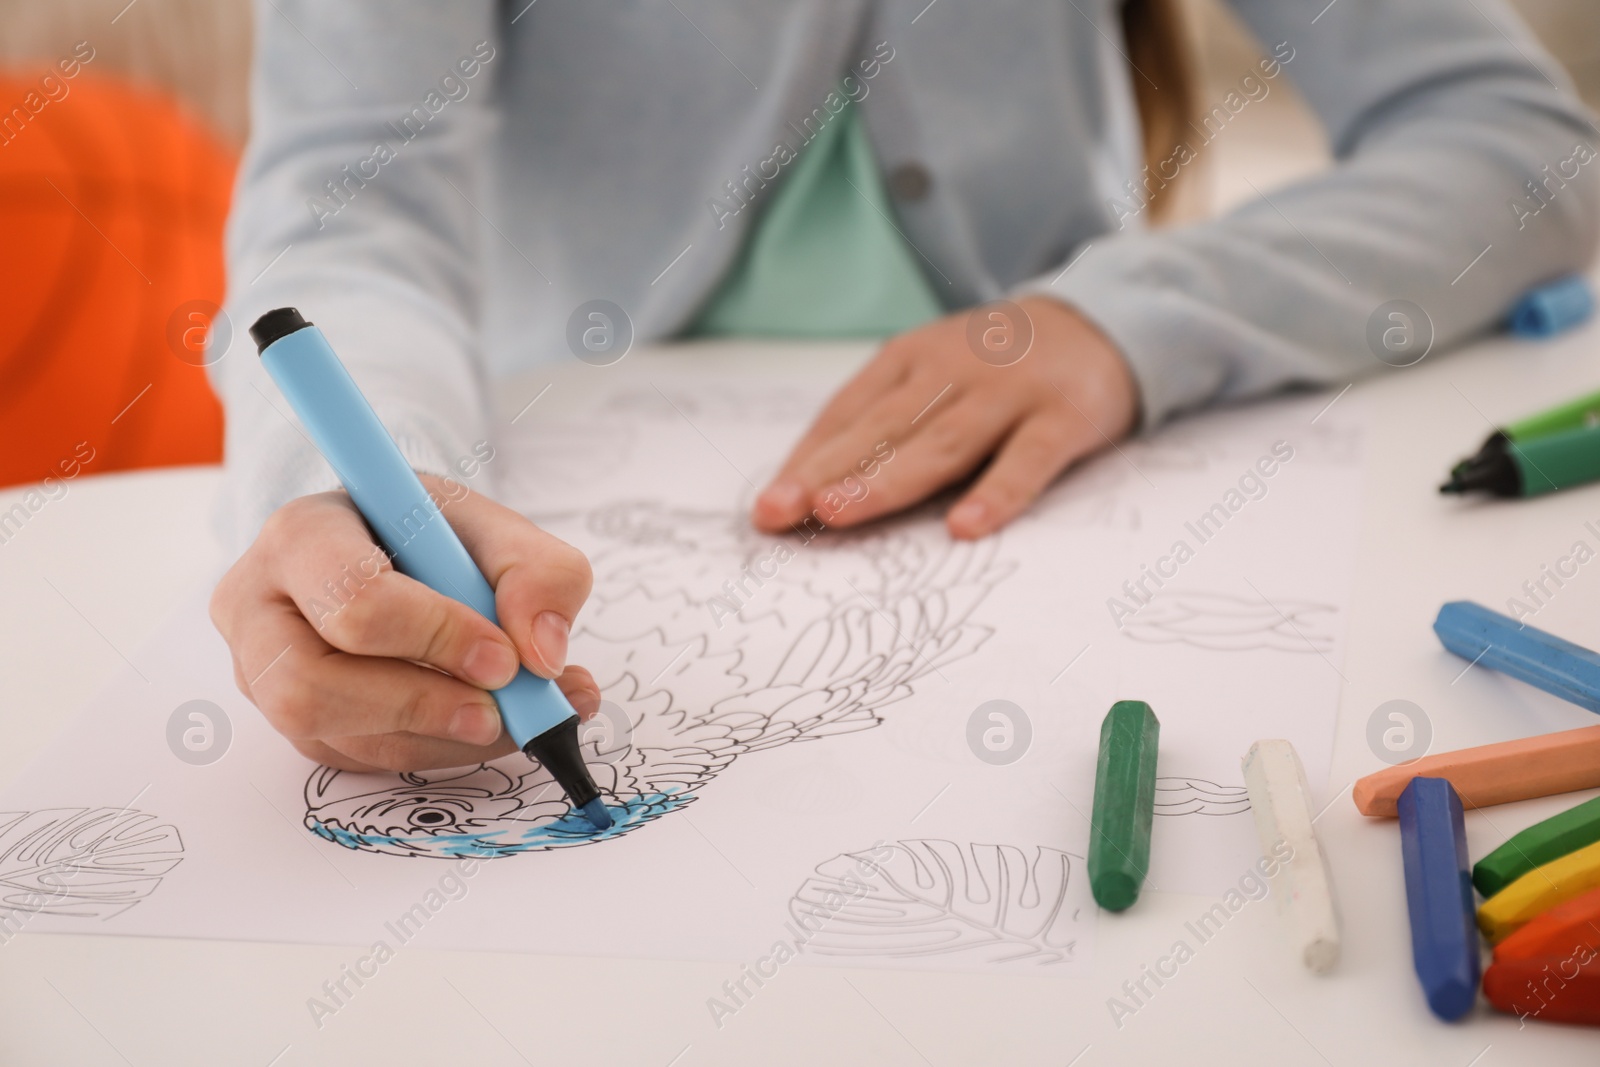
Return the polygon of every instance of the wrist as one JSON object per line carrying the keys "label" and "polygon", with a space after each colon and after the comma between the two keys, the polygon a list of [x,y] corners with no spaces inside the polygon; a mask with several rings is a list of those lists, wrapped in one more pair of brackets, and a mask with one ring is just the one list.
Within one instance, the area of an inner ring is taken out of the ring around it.
{"label": "wrist", "polygon": [[1053,370],[1060,368],[1073,385],[1072,400],[1102,434],[1113,441],[1133,433],[1141,421],[1141,390],[1129,362],[1112,339],[1065,301],[1042,295],[1031,295],[1017,302],[1034,324],[1034,346],[1040,356],[1050,361]]}

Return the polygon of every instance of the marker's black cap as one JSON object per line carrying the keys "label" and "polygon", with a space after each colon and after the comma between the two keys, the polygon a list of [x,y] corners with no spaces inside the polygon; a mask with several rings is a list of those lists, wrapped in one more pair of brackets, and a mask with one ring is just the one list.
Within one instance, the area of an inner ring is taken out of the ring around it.
{"label": "marker's black cap", "polygon": [[1522,495],[1524,478],[1509,453],[1511,446],[1508,439],[1502,436],[1497,439],[1492,438],[1477,455],[1459,465],[1452,472],[1450,481],[1440,486],[1440,493],[1449,495],[1462,494],[1472,491],[1486,491],[1498,496],[1507,497]]}
{"label": "marker's black cap", "polygon": [[283,307],[266,312],[248,329],[258,348],[258,354],[268,346],[282,337],[312,325],[304,319],[299,311],[292,307]]}

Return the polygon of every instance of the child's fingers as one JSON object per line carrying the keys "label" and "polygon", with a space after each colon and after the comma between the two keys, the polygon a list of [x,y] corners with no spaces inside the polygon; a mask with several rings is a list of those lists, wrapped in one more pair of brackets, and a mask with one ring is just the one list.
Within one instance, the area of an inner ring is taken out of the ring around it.
{"label": "child's fingers", "polygon": [[1064,418],[1057,412],[1039,412],[1025,420],[1005,442],[982,476],[947,514],[945,523],[954,537],[972,540],[997,530],[1021,514],[1070,463],[1094,450],[1101,440],[1083,418]]}
{"label": "child's fingers", "polygon": [[303,755],[319,764],[357,773],[392,772],[468,766],[509,755],[515,748],[507,738],[488,749],[411,734],[389,734],[320,740],[291,740],[291,744]]}
{"label": "child's fingers", "polygon": [[485,689],[505,685],[515,674],[519,659],[511,642],[496,625],[471,608],[395,571],[344,494],[328,494],[286,507],[262,535],[273,584],[286,593],[327,643],[342,651],[363,656],[393,657],[426,663]]}
{"label": "child's fingers", "polygon": [[818,490],[813,503],[829,526],[851,527],[907,508],[974,471],[991,453],[1012,425],[1013,418],[1007,411],[978,398],[962,400],[941,413],[928,415],[914,435],[896,446],[893,462],[882,466],[870,481],[858,477]]}
{"label": "child's fingers", "polygon": [[[250,697],[277,731],[294,740],[322,740],[401,732],[457,741],[482,751],[499,741],[502,733],[497,707],[488,693],[435,670],[396,659],[348,655],[329,647],[290,602],[265,602],[255,610],[252,624],[235,635],[233,646]],[[510,750],[509,742],[494,749],[494,756]]]}
{"label": "child's fingers", "polygon": [[[356,759],[319,740],[303,740],[289,739],[292,746],[306,758],[318,764],[340,770],[361,773],[372,773],[381,769]],[[425,769],[420,767],[407,769]]]}
{"label": "child's fingers", "polygon": [[495,590],[498,619],[529,669],[546,678],[558,678],[565,666],[571,625],[592,587],[592,572],[586,558],[578,550],[542,530],[517,513],[475,493],[447,505],[444,513]]}
{"label": "child's fingers", "polygon": [[796,473],[808,460],[856,423],[886,396],[902,386],[911,369],[906,345],[890,342],[859,372],[833,396],[790,452],[779,472],[757,499],[752,511],[752,522],[760,529],[770,532],[783,532],[809,512],[809,490],[815,489],[798,480]]}
{"label": "child's fingers", "polygon": [[877,471],[874,483],[883,477],[881,456],[886,446],[894,448],[895,464],[936,415],[955,400],[959,385],[945,394],[936,408],[929,411],[929,402],[940,391],[914,379],[879,398],[852,423],[790,461],[782,480],[802,491],[801,506],[792,521],[797,521],[819,507],[819,495],[847,477],[861,478],[866,470]]}
{"label": "child's fingers", "polygon": [[[497,758],[514,751],[514,744],[505,735],[488,748],[413,734],[397,733],[388,735],[356,736],[329,739],[290,739],[295,748],[308,758],[323,765],[354,772],[421,770],[443,767],[458,767]],[[600,701],[599,689],[588,670],[574,666],[566,669],[557,683],[583,720],[588,720],[597,712]]]}
{"label": "child's fingers", "polygon": [[828,400],[805,434],[792,450],[792,456],[804,453],[851,425],[879,399],[904,384],[912,368],[906,354],[909,350],[908,345],[890,342]]}
{"label": "child's fingers", "polygon": [[581,720],[588,721],[598,712],[601,699],[600,689],[589,670],[576,666],[568,666],[556,681],[558,686],[577,712]]}

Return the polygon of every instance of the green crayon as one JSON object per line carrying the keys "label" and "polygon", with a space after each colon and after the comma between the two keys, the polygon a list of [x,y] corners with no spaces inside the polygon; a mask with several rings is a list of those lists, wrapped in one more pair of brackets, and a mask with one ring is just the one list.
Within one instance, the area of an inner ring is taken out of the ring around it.
{"label": "green crayon", "polygon": [[1155,788],[1159,722],[1148,704],[1141,701],[1120,701],[1114,704],[1102,723],[1094,793],[1088,863],[1091,890],[1099,906],[1118,912],[1131,906],[1138,898],[1149,864]]}
{"label": "green crayon", "polygon": [[1473,884],[1486,899],[1528,872],[1600,840],[1600,796],[1534,825],[1516,834],[1477,863],[1473,869]]}

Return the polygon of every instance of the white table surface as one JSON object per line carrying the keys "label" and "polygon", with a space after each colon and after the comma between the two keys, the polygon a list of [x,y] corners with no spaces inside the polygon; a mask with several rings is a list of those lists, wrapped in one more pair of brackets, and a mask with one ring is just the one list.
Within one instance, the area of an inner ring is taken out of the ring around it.
{"label": "white table surface", "polygon": [[[0,1064],[157,1064],[564,1063],[694,1067],[703,1064],[1209,1064],[1433,1064],[1454,1067],[1596,1062],[1600,1032],[1549,1024],[1519,1025],[1482,1005],[1466,1022],[1448,1026],[1429,1016],[1413,974],[1395,824],[1365,819],[1333,792],[1318,828],[1330,857],[1344,918],[1344,958],[1333,976],[1313,977],[1288,958],[1272,903],[1247,906],[1134,1016],[1114,1025],[1106,1000],[1169,948],[1212,899],[1147,891],[1132,911],[1099,918],[1091,978],[1069,979],[787,967],[719,1030],[705,1005],[736,966],[407,949],[318,1030],[305,1002],[351,955],[344,947],[25,933],[0,947]],[[1595,723],[1591,714],[1450,657],[1429,629],[1441,602],[1467,597],[1497,608],[1580,538],[1598,545],[1582,524],[1600,518],[1600,486],[1515,503],[1445,501],[1434,490],[1446,468],[1500,422],[1600,385],[1600,327],[1529,345],[1496,339],[1358,384],[1337,403],[1368,406],[1367,487],[1331,786],[1381,767],[1364,740],[1368,716],[1386,699],[1415,700],[1431,717],[1435,751]],[[0,783],[13,779],[63,722],[115,676],[185,594],[217,573],[224,555],[210,537],[210,508],[221,477],[214,467],[81,478],[0,548]],[[1600,645],[1600,561],[1583,568],[1538,615],[1537,624],[1590,647]],[[1574,795],[1467,814],[1469,840],[1476,857],[1530,823],[1586,797]],[[23,495],[0,491],[0,511]]]}

